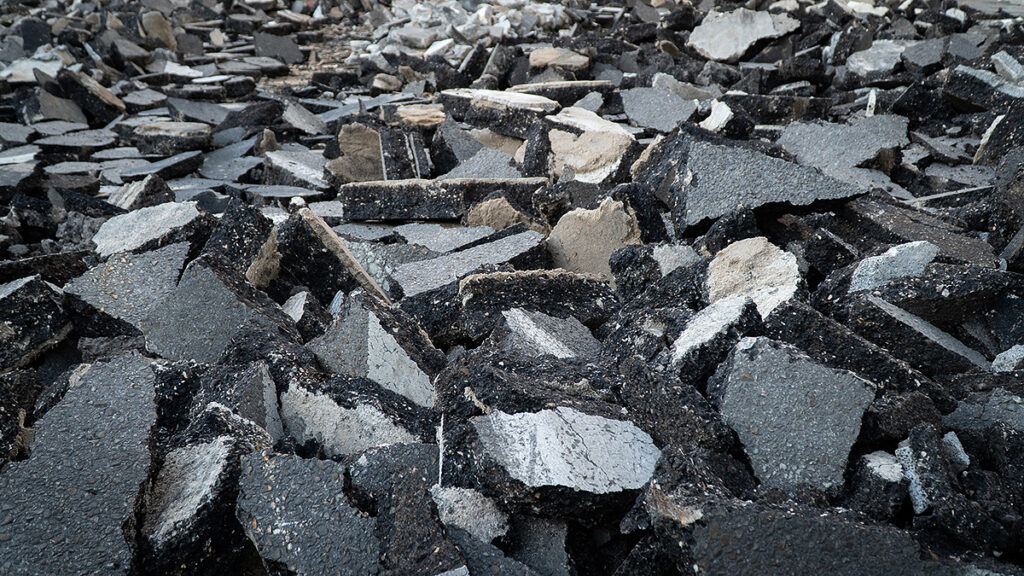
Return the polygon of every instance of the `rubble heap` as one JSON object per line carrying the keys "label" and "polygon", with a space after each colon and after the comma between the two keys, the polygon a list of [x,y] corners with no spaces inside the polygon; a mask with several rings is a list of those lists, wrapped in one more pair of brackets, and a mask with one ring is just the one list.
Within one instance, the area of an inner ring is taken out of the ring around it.
{"label": "rubble heap", "polygon": [[0,4],[0,575],[269,575],[556,576],[666,574],[1023,574],[1024,559],[1024,20],[994,5],[957,5],[947,0],[771,2],[456,0],[22,0]]}

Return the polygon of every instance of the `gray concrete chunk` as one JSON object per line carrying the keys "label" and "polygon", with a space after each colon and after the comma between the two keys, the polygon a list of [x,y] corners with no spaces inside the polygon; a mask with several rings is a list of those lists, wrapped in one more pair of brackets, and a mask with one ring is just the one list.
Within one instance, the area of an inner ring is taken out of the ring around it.
{"label": "gray concrete chunk", "polygon": [[484,451],[501,465],[511,477],[530,487],[563,486],[597,494],[602,494],[639,489],[651,478],[660,453],[649,436],[630,422],[589,415],[570,408],[561,407],[533,413],[510,414],[499,411],[471,419]]}
{"label": "gray concrete chunk", "polygon": [[750,458],[755,474],[763,484],[791,490],[805,483],[824,490],[843,485],[843,475],[850,450],[858,436],[862,417],[874,395],[863,380],[850,372],[831,369],[813,362],[793,347],[764,338],[745,338],[737,344],[729,361],[721,367],[708,389],[717,400],[723,418],[736,432]]}
{"label": "gray concrete chunk", "polygon": [[504,323],[502,328],[495,335],[503,347],[530,356],[551,355],[557,358],[591,358],[600,352],[601,344],[581,322],[572,316],[564,319],[550,316],[541,312],[532,312],[518,307],[502,312]]}
{"label": "gray concrete chunk", "polygon": [[364,295],[348,298],[337,319],[324,335],[309,342],[307,346],[327,368],[338,374],[367,378],[421,406],[430,407],[434,405],[435,393],[431,375],[443,364],[439,355],[412,319],[400,317],[367,301]]}
{"label": "gray concrete chunk", "polygon": [[687,100],[672,92],[656,88],[639,87],[623,91],[621,95],[624,109],[626,116],[640,127],[650,128],[663,132],[669,132],[676,128],[680,123],[689,119],[697,110],[696,104],[691,100]]}
{"label": "gray concrete chunk", "polygon": [[939,252],[938,246],[926,241],[919,241],[894,246],[881,255],[863,259],[854,270],[850,283],[849,292],[872,289],[895,279],[918,276],[922,274],[927,266],[935,259]]}
{"label": "gray concrete chunk", "polygon": [[292,323],[278,306],[239,279],[229,280],[204,263],[197,261],[187,267],[174,291],[154,307],[150,313],[139,321],[149,349],[171,360],[206,362],[216,362],[229,345],[232,339],[250,321],[268,331],[275,331]]}
{"label": "gray concrete chunk", "polygon": [[103,224],[92,239],[98,254],[104,257],[119,252],[135,250],[152,241],[157,240],[184,227],[200,217],[200,213],[195,202],[185,202],[181,203],[170,202],[141,209],[111,218]]}

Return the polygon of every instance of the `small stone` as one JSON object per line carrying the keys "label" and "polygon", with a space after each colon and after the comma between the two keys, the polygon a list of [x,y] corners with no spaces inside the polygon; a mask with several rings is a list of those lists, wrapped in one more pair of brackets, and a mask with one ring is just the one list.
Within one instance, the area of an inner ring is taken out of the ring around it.
{"label": "small stone", "polygon": [[1012,372],[1024,368],[1024,345],[1016,345],[1002,352],[996,356],[992,363],[992,371],[997,372]]}
{"label": "small stone", "polygon": [[297,64],[305,61],[305,56],[291,38],[262,32],[257,32],[254,36],[254,40],[257,56],[271,58],[279,60],[287,64]]}
{"label": "small stone", "polygon": [[559,68],[571,71],[578,71],[586,69],[589,65],[590,61],[588,57],[564,48],[547,47],[534,50],[529,54],[529,63],[531,67],[540,69],[550,67]]}
{"label": "small stone", "polygon": [[431,496],[437,506],[440,520],[447,525],[464,529],[482,542],[489,543],[497,538],[505,535],[509,531],[508,517],[491,499],[473,489],[435,486],[431,487]]}
{"label": "small stone", "polygon": [[32,361],[40,354],[60,342],[69,333],[70,325],[61,305],[63,296],[60,289],[36,276],[30,276],[0,284],[0,349],[0,370],[22,366]]}
{"label": "small stone", "polygon": [[171,51],[177,51],[178,47],[172,24],[158,11],[150,11],[143,14],[141,18],[142,26],[148,36],[155,38]]}
{"label": "small stone", "polygon": [[851,54],[845,62],[849,72],[865,80],[873,80],[890,75],[901,60],[901,56],[904,51],[912,42],[893,40],[875,40],[870,48]]}
{"label": "small stone", "polygon": [[137,126],[132,133],[132,142],[144,154],[153,154],[168,156],[188,151],[205,149],[210,146],[212,133],[209,125],[201,123],[189,122],[155,122]]}
{"label": "small stone", "polygon": [[570,169],[576,181],[597,184],[614,177],[623,166],[625,156],[635,143],[635,137],[621,126],[603,119],[592,112],[580,108],[570,107],[548,118],[553,128],[547,133],[550,145],[549,172],[557,178]]}
{"label": "small stone", "polygon": [[266,174],[264,183],[311,188],[315,190],[326,190],[329,186],[323,175],[326,161],[321,155],[303,150],[279,150],[265,153],[264,159]]}

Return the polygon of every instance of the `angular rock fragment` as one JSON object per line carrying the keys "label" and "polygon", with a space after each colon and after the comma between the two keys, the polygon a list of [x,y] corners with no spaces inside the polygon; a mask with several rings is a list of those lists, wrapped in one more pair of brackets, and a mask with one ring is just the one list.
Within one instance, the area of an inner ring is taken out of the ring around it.
{"label": "angular rock fragment", "polygon": [[315,450],[320,449],[330,457],[340,457],[381,446],[415,443],[433,435],[433,424],[428,412],[402,396],[384,389],[363,378],[338,377],[324,383],[293,383],[281,393],[280,412],[285,431],[299,444]]}
{"label": "angular rock fragment", "polygon": [[655,88],[641,88],[624,90],[621,94],[624,112],[633,122],[639,126],[665,132],[670,132],[683,122],[689,119],[697,111],[697,105],[691,100],[687,100],[674,93]]}
{"label": "angular rock fragment", "polygon": [[549,354],[559,358],[591,358],[600,352],[601,346],[588,329],[576,319],[571,317],[564,319],[549,316],[540,312],[529,312],[520,308],[513,308],[502,313],[503,323],[499,331],[492,334],[492,340],[505,349],[530,356]]}
{"label": "angular rock fragment", "polygon": [[755,474],[763,484],[793,491],[804,483],[824,490],[841,486],[848,456],[860,429],[862,416],[874,394],[861,379],[849,372],[831,369],[815,363],[791,347],[765,338],[744,338],[736,346],[730,358],[709,383],[709,391],[716,400],[723,418],[737,433],[753,466]]}
{"label": "angular rock fragment", "polygon": [[487,226],[467,227],[444,227],[438,224],[420,223],[413,223],[397,226],[394,230],[410,244],[418,244],[438,253],[449,252],[483,239],[495,232],[493,228]]}
{"label": "angular rock fragment", "polygon": [[718,299],[692,317],[687,323],[684,329],[672,343],[669,353],[669,361],[673,370],[677,372],[685,382],[702,382],[727,355],[742,337],[753,334],[760,328],[761,320],[755,304],[748,296],[736,294]]}
{"label": "angular rock fragment", "polygon": [[958,228],[930,214],[920,211],[893,205],[874,196],[868,196],[848,202],[844,208],[852,222],[890,243],[927,241],[939,247],[940,253],[945,257],[974,266],[987,267],[996,267],[996,262],[992,246],[979,238],[965,234]]}
{"label": "angular rock fragment", "polygon": [[924,271],[926,266],[931,263],[938,254],[940,249],[926,240],[898,245],[891,248],[881,255],[863,259],[854,270],[850,280],[849,292],[853,292],[872,289],[882,285],[893,279],[921,275]]}
{"label": "angular rock fragment", "polygon": [[471,489],[450,487],[446,489],[438,484],[431,487],[431,496],[437,506],[440,520],[449,526],[456,526],[468,532],[482,542],[489,543],[509,532],[508,516],[496,506],[494,502],[479,492]]}
{"label": "angular rock fragment", "polygon": [[849,326],[862,336],[886,349],[896,357],[901,358],[928,375],[949,374],[975,369],[988,370],[991,363],[980,353],[934,325],[880,298],[868,294],[855,298],[849,305]]}
{"label": "angular rock fragment", "polygon": [[545,97],[522,93],[475,89],[453,89],[443,91],[440,95],[441,101],[454,118],[478,125],[488,126],[499,133],[519,138],[524,138],[529,128],[535,120],[557,111],[560,107],[558,103]]}
{"label": "angular rock fragment", "polygon": [[232,554],[232,540],[240,540],[241,528],[233,518],[237,491],[239,449],[231,436],[223,435],[208,441],[191,444],[173,450],[165,458],[148,500],[145,521],[141,529],[144,541],[147,570],[173,572],[221,564],[226,569],[228,557],[237,562],[238,553]]}
{"label": "angular rock fragment", "polygon": [[107,124],[113,120],[120,114],[124,113],[126,108],[124,102],[105,87],[88,75],[82,72],[76,72],[63,68],[57,75],[57,79],[65,95],[80,106],[90,120],[90,125],[95,127]]}
{"label": "angular rock fragment", "polygon": [[203,213],[199,211],[195,202],[178,203],[170,202],[140,209],[112,218],[104,223],[92,238],[98,254],[105,257],[115,253],[138,250],[188,239],[208,226],[209,222]]}
{"label": "angular rock fragment", "polygon": [[126,184],[110,195],[107,200],[110,204],[129,211],[171,202],[175,199],[174,194],[163,179],[156,175],[151,175],[141,180]]}
{"label": "angular rock fragment", "polygon": [[702,23],[693,30],[686,44],[708,59],[723,62],[733,62],[739,59],[756,43],[762,40],[779,37],[797,29],[801,23],[785,14],[774,14],[742,8],[724,14],[713,11],[705,17]]}
{"label": "angular rock fragment", "polygon": [[[598,494],[602,494],[639,489],[651,477],[659,452],[648,435],[629,423],[585,414],[570,408],[558,408],[534,413],[510,414],[498,411],[472,419],[477,434],[482,457],[489,460],[511,478],[529,488],[560,486]],[[578,441],[568,438],[579,437]]]}
{"label": "angular rock fragment", "polygon": [[69,319],[61,305],[63,297],[61,290],[37,276],[30,276],[0,284],[0,370],[23,366],[32,361],[39,355],[63,340],[71,330]]}
{"label": "angular rock fragment", "polygon": [[576,209],[562,216],[549,234],[547,244],[555,266],[574,272],[590,273],[611,279],[611,271],[608,261],[614,251],[628,244],[638,243],[640,239],[636,217],[620,203],[605,198],[596,210]]}
{"label": "angular rock fragment", "polygon": [[570,170],[577,181],[597,184],[616,177],[627,161],[627,155],[635,144],[635,137],[621,126],[603,119],[590,111],[574,107],[569,107],[546,119],[552,126],[547,135],[550,151],[547,168],[553,176],[558,177]]}
{"label": "angular rock fragment", "polygon": [[409,180],[358,182],[342,185],[338,191],[338,199],[344,207],[345,217],[351,220],[402,220],[407,219],[430,220],[453,220],[461,217],[470,205],[484,198],[499,188],[514,198],[527,198],[547,183],[545,178],[519,178],[511,180],[482,178],[467,179],[427,180]]}
{"label": "angular rock fragment", "polygon": [[686,166],[687,180],[677,198],[674,211],[677,230],[684,230],[707,219],[720,217],[740,206],[752,209],[775,203],[786,203],[796,206],[807,205],[822,200],[836,200],[857,196],[864,191],[825,175],[815,169],[804,167],[748,150],[698,142],[691,144]]}
{"label": "angular rock fragment", "polygon": [[322,156],[302,150],[289,151],[281,150],[268,152],[265,155],[265,184],[272,184],[302,187],[318,190],[328,189],[328,184],[324,177],[324,168],[326,161]]}
{"label": "angular rock fragment", "polygon": [[509,236],[429,260],[404,264],[396,269],[394,278],[407,298],[439,288],[456,281],[488,264],[499,264],[514,261],[523,257],[529,257],[530,253],[540,247],[543,237],[534,231],[524,231]]}
{"label": "angular rock fragment", "polygon": [[87,306],[79,312],[91,315],[90,330],[96,330],[105,325],[125,323],[138,331],[142,320],[152,312],[160,302],[174,290],[188,255],[189,247],[188,243],[175,243],[163,248],[139,254],[125,253],[115,254],[104,263],[94,267],[68,284],[63,291]]}
{"label": "angular rock fragment", "polygon": [[282,306],[283,311],[295,321],[297,330],[304,340],[310,340],[323,334],[331,324],[332,318],[329,311],[325,309],[308,291],[302,291],[289,298]]}
{"label": "angular rock fragment", "polygon": [[787,126],[778,141],[786,150],[794,154],[801,164],[818,168],[831,177],[857,186],[865,190],[876,188],[897,190],[886,174],[892,173],[897,163],[897,153],[900,147],[908,144],[907,132],[908,120],[896,115],[877,115],[859,119],[847,125],[823,122],[817,123],[794,123]]}
{"label": "angular rock fragment", "polygon": [[211,141],[211,130],[209,125],[193,122],[154,122],[137,126],[132,133],[132,140],[135,146],[144,154],[155,154],[168,156],[188,151],[208,148]]}
{"label": "angular rock fragment", "polygon": [[237,416],[259,427],[267,437],[268,443],[279,441],[284,437],[283,426],[278,407],[278,395],[276,385],[266,363],[261,361],[246,365],[223,365],[212,368],[199,377],[198,388],[193,395],[190,419],[193,423],[201,421],[204,413],[214,404],[219,409],[228,410]]}
{"label": "angular rock fragment", "polygon": [[[735,506],[702,512],[702,519],[694,529],[693,561],[702,573],[721,575],[737,573],[779,574],[786,573],[827,573],[847,576],[875,572],[882,572],[905,575],[932,573],[944,573],[944,568],[937,563],[920,559],[920,548],[910,534],[895,529],[868,525],[816,511],[786,511],[769,508]],[[760,554],[752,554],[751,550],[765,550]]]}
{"label": "angular rock fragment", "polygon": [[466,563],[455,544],[450,540],[434,506],[432,492],[435,486],[439,487],[438,470],[442,463],[437,445],[429,444],[406,444],[368,450],[353,458],[348,470],[354,497],[377,510],[377,535],[381,543],[381,572],[388,575],[415,574],[467,574]]}
{"label": "angular rock fragment", "polygon": [[151,464],[147,440],[155,422],[154,377],[147,361],[135,353],[92,365],[78,374],[78,381],[37,424],[30,459],[12,464],[0,477],[0,495],[10,520],[0,527],[5,550],[18,550],[19,554],[4,554],[0,566],[11,575],[58,573],[121,574],[130,571],[135,534],[134,513],[141,486],[147,479]]}
{"label": "angular rock fragment", "polygon": [[495,326],[501,323],[504,312],[512,308],[519,308],[529,312],[538,312],[559,318],[574,318],[588,327],[596,327],[609,318],[619,308],[614,291],[604,282],[596,277],[554,270],[528,270],[513,272],[479,273],[468,276],[459,282],[458,295],[461,308],[461,323],[468,336],[475,340],[483,339]]}
{"label": "angular rock fragment", "polygon": [[[166,358],[179,361],[216,362],[230,346],[231,341],[248,321],[268,331],[289,334],[294,332],[291,321],[280,308],[262,293],[252,288],[242,278],[211,258],[192,262],[184,271],[175,290],[155,306],[140,322],[149,349]],[[201,332],[196,333],[196,326],[202,327]]]}
{"label": "angular rock fragment", "polygon": [[776,247],[763,237],[758,237],[735,242],[719,252],[709,264],[706,283],[709,301],[713,303],[721,298],[732,295],[748,295],[755,303],[761,316],[767,318],[776,307],[794,297],[800,286],[801,278],[795,256]]}
{"label": "angular rock fragment", "polygon": [[444,367],[443,357],[432,345],[428,337],[420,330],[413,320],[400,312],[392,311],[375,303],[367,295],[353,294],[346,301],[335,321],[322,336],[306,344],[324,365],[333,372],[354,377],[367,378],[421,406],[430,407],[434,406],[434,389],[432,380]]}
{"label": "angular rock fragment", "polygon": [[376,520],[362,514],[350,505],[345,495],[344,468],[331,461],[307,460],[294,456],[276,455],[272,456],[256,453],[243,458],[238,500],[237,517],[268,568],[282,566],[291,573],[299,575],[323,574],[327,572],[341,574],[368,574],[377,572],[380,545],[375,534]]}

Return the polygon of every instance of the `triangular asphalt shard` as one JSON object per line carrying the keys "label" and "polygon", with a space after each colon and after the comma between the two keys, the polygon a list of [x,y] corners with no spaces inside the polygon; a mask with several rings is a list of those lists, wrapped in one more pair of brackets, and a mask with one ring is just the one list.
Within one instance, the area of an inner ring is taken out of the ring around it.
{"label": "triangular asphalt shard", "polygon": [[687,164],[687,180],[676,198],[677,225],[681,230],[724,215],[742,207],[753,209],[766,205],[780,203],[795,206],[809,205],[819,200],[838,200],[863,194],[867,191],[825,175],[821,171],[745,149],[694,141],[690,148]]}

